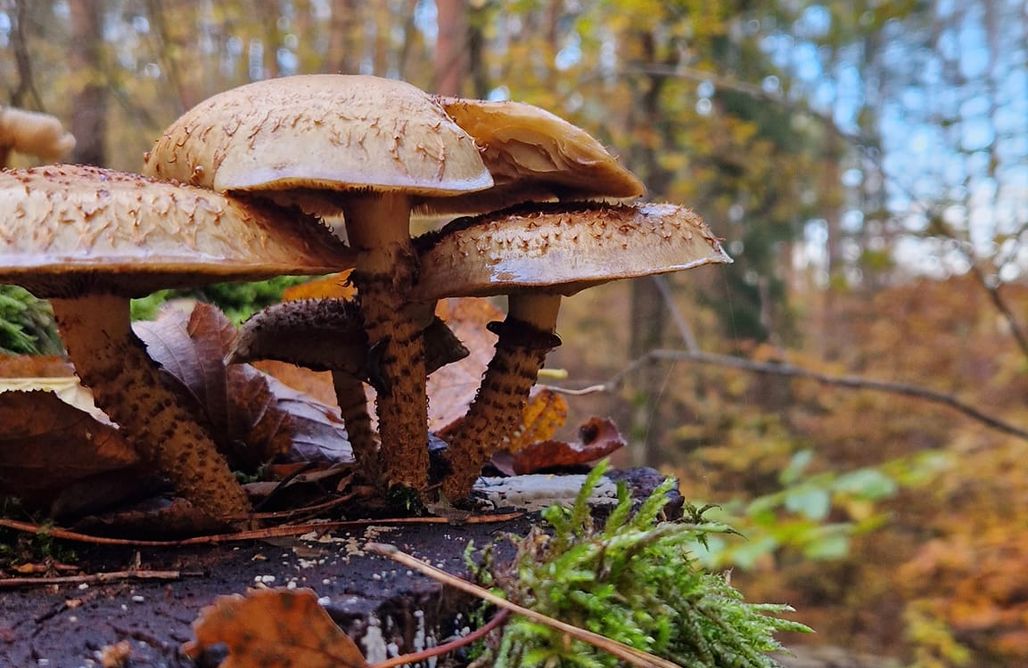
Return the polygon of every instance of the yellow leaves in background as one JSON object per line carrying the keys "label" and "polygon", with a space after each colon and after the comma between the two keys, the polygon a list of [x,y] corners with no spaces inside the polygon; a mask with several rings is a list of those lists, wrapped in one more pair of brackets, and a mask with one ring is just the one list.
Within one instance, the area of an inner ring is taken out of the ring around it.
{"label": "yellow leaves in background", "polygon": [[546,388],[536,391],[526,406],[521,424],[517,431],[512,435],[507,447],[510,452],[517,452],[535,442],[548,440],[553,438],[558,430],[565,424],[568,413],[568,403],[564,397]]}
{"label": "yellow leaves in background", "polygon": [[285,289],[281,300],[288,301],[323,298],[333,298],[352,299],[356,294],[356,289],[349,284],[349,277],[352,269],[313,280]]}

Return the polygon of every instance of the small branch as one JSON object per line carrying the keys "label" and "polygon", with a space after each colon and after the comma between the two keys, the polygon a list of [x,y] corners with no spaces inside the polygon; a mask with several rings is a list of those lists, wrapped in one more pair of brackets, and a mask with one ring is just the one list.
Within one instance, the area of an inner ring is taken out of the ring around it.
{"label": "small branch", "polygon": [[917,385],[858,377],[849,375],[837,376],[813,371],[787,363],[762,363],[738,357],[705,352],[692,352],[680,350],[664,350],[658,349],[650,352],[635,360],[605,382],[579,389],[569,389],[551,386],[545,386],[553,391],[572,396],[579,396],[613,391],[619,387],[625,377],[643,365],[655,361],[682,361],[715,366],[727,367],[759,374],[774,375],[806,379],[828,385],[853,389],[865,389],[911,397],[946,406],[993,429],[1028,441],[1028,430],[988,414],[969,404],[951,395]]}
{"label": "small branch", "polygon": [[687,351],[691,352],[699,352],[699,347],[693,331],[674,298],[669,282],[664,275],[655,275],[650,278],[656,286],[673,320]]}
{"label": "small branch", "polygon": [[[452,519],[444,517],[415,517],[407,518],[366,519],[319,522],[297,525],[285,525],[263,529],[224,534],[207,535],[174,541],[124,539],[93,536],[55,527],[47,527],[0,517],[0,527],[28,533],[38,534],[64,540],[102,545],[142,547],[162,547],[171,548],[256,540],[302,535],[308,533],[343,528],[385,525],[430,524],[452,524]],[[475,515],[464,519],[458,524],[482,524],[509,521],[523,516],[522,511],[492,515]]]}
{"label": "small branch", "polygon": [[980,266],[974,262],[974,257],[968,257],[971,264],[971,271],[977,282],[988,294],[994,306],[1006,321],[1016,342],[1024,355],[1028,359],[1028,336],[1021,327],[1016,316],[1000,292],[1001,283],[994,284],[988,280]]}
{"label": "small branch", "polygon": [[511,612],[503,608],[490,621],[478,629],[466,635],[438,646],[418,652],[398,656],[383,662],[373,664],[368,668],[390,668],[423,662],[431,658],[455,651],[460,648],[471,644],[485,636],[505,622]]}
{"label": "small branch", "polygon": [[0,579],[0,589],[7,589],[31,586],[43,586],[69,584],[91,584],[106,583],[130,579],[147,580],[176,580],[185,575],[179,571],[164,571],[131,570],[70,576],[6,578]]}
{"label": "small branch", "polygon": [[473,595],[499,607],[558,630],[574,638],[588,643],[621,659],[629,664],[645,668],[677,668],[677,664],[600,635],[566,623],[509,601],[487,590],[432,566],[406,553],[391,545],[369,542],[364,546],[368,551],[384,556],[445,584]]}

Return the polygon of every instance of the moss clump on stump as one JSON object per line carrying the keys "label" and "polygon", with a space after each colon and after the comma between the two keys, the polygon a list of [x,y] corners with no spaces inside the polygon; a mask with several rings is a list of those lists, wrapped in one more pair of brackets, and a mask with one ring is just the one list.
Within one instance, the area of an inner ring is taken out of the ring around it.
{"label": "moss clump on stump", "polygon": [[[769,654],[783,649],[774,636],[780,631],[811,632],[807,626],[777,616],[793,609],[787,605],[747,603],[723,575],[707,573],[690,557],[689,548],[710,534],[732,532],[727,526],[703,522],[697,513],[687,521],[660,521],[674,480],[667,480],[633,512],[633,502],[625,484],[618,484],[618,503],[601,527],[592,516],[587,500],[606,467],[603,463],[591,472],[571,509],[554,505],[542,513],[550,529],[534,528],[527,536],[514,538],[518,554],[509,566],[495,567],[487,556],[484,567],[474,567],[479,578],[514,602],[685,666],[777,667]],[[481,665],[512,666],[619,666],[618,659],[588,644],[568,639],[563,633],[516,616],[504,628],[499,640],[479,657]]]}

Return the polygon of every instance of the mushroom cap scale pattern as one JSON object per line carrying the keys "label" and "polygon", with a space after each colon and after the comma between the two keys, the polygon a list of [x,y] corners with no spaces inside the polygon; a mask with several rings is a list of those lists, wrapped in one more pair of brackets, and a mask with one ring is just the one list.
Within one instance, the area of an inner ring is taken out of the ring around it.
{"label": "mushroom cap scale pattern", "polygon": [[59,165],[0,172],[0,283],[17,283],[41,297],[66,297],[90,291],[105,292],[129,297],[142,296],[160,288],[187,287],[222,281],[255,280],[283,274],[323,274],[351,265],[354,254],[317,220],[283,212],[266,204],[223,196],[209,190],[149,179],[141,176],[88,166]]}
{"label": "mushroom cap scale pattern", "polygon": [[486,189],[494,184],[471,137],[448,117],[436,98],[405,82],[360,75],[300,75],[256,82],[229,90],[201,102],[178,119],[162,134],[146,157],[143,174],[212,188],[220,192],[301,189],[400,191],[413,195],[442,197]]}
{"label": "mushroom cap scale pattern", "polygon": [[588,203],[573,205],[544,204],[456,220],[439,230],[416,238],[422,269],[413,297],[422,301],[457,296],[485,296],[531,292],[546,292],[568,296],[590,286],[616,280],[684,270],[708,264],[731,263],[731,259],[699,216],[686,208],[668,204],[612,205]]}

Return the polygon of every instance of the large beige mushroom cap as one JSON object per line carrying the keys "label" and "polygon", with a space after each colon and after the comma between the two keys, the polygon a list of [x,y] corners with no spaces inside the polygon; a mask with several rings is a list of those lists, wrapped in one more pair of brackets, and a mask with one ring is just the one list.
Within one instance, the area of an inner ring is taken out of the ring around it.
{"label": "large beige mushroom cap", "polygon": [[497,102],[459,98],[439,98],[446,112],[462,128],[471,135],[482,150],[482,157],[496,184],[488,192],[463,196],[456,200],[426,202],[427,211],[486,211],[526,201],[539,201],[548,199],[577,200],[592,198],[631,198],[643,195],[646,188],[637,177],[619,163],[601,143],[584,130],[545,110],[533,105],[510,101]]}
{"label": "large beige mushroom cap", "polygon": [[0,172],[0,283],[17,283],[42,297],[66,296],[87,290],[139,297],[160,288],[192,286],[231,280],[252,280],[285,274],[323,274],[352,264],[353,254],[316,221],[292,214],[288,216],[268,205],[226,197],[204,189],[154,181],[141,176],[92,167],[64,165]]}
{"label": "large beige mushroom cap", "polygon": [[456,220],[440,230],[415,239],[423,269],[415,289],[415,299],[430,300],[453,296],[485,296],[533,291],[570,295],[592,285],[615,280],[689,269],[707,264],[732,262],[700,217],[688,209],[671,204],[609,205],[584,203],[568,205],[539,205]]}
{"label": "large beige mushroom cap", "polygon": [[215,95],[188,111],[166,130],[145,159],[144,174],[209,187],[218,191],[308,189],[399,191],[412,195],[443,196],[486,189],[494,184],[471,137],[448,117],[439,103],[431,96],[408,83],[368,76],[334,75],[302,75],[256,82]]}

